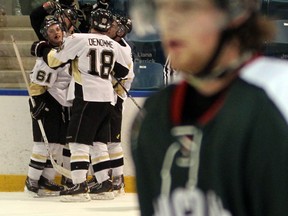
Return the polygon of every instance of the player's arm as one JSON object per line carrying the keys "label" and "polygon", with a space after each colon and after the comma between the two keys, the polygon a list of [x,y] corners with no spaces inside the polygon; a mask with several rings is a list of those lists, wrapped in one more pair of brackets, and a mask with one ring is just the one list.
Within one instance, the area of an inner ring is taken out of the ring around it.
{"label": "player's arm", "polygon": [[113,76],[116,78],[125,78],[125,76],[127,76],[129,72],[129,65],[126,63],[125,58],[125,52],[123,51],[118,43],[115,43],[115,60],[116,60],[113,68],[113,72],[114,72]]}
{"label": "player's arm", "polygon": [[39,40],[46,40],[40,32],[41,27],[43,20],[44,22],[45,17],[51,14],[55,11],[55,3],[52,1],[48,1],[46,2],[32,10],[31,14],[30,15],[30,21],[31,25]]}
{"label": "player's arm", "polygon": [[43,59],[50,68],[56,69],[63,66],[69,62],[69,61],[74,59],[77,57],[78,53],[83,47],[81,41],[82,40],[80,34],[74,34],[65,38],[62,46],[56,49],[51,48],[51,47],[47,42],[43,41],[37,41],[32,44],[31,49],[31,55],[39,57],[43,57]]}

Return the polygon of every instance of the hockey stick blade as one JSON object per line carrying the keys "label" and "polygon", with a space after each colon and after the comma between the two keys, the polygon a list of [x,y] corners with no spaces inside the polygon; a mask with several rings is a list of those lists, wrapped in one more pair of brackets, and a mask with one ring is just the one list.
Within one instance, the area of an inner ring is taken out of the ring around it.
{"label": "hockey stick blade", "polygon": [[[41,120],[37,120],[44,142],[45,146],[47,150],[52,164],[54,169],[59,173],[65,176],[66,177],[71,179],[71,171],[57,164],[54,159],[50,151],[48,140]],[[19,65],[22,73],[28,93],[28,95],[31,101],[33,108],[35,105],[35,103],[32,97],[30,92],[29,85],[25,72],[20,54],[14,38],[11,34],[11,37],[13,46],[17,59]]]}

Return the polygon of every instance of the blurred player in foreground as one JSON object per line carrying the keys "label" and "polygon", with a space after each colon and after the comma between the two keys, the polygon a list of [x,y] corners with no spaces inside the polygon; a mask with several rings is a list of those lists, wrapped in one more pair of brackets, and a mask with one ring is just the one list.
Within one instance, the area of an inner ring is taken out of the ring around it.
{"label": "blurred player in foreground", "polygon": [[137,190],[142,215],[196,215],[271,216],[288,214],[288,132],[288,62],[261,56],[262,45],[274,36],[274,25],[259,13],[258,0],[157,0],[145,1],[137,0],[132,11],[134,26],[141,24],[141,30],[153,30],[153,21],[149,22],[154,16],[157,20],[163,46],[171,61],[171,66],[182,73],[184,81],[178,84],[171,85],[147,99],[142,111],[137,116],[132,129],[132,151],[136,169]]}

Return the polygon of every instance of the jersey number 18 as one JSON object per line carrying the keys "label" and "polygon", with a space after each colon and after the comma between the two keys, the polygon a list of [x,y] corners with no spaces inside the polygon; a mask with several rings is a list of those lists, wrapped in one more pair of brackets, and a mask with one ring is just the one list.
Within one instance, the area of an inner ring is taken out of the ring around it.
{"label": "jersey number 18", "polygon": [[[100,58],[98,62],[97,59],[97,50],[95,49],[90,49],[87,55],[90,59],[90,68],[88,72],[89,74],[98,76],[104,79],[108,79],[109,78],[109,74],[112,70],[112,66],[114,61],[114,55],[113,51],[109,50],[103,50],[100,54]],[[100,71],[97,71],[98,65],[96,64],[100,64]]]}

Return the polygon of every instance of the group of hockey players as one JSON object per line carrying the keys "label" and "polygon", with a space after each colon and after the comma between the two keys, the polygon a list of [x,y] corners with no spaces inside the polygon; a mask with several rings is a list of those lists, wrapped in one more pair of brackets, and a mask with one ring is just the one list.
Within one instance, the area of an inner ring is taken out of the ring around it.
{"label": "group of hockey players", "polygon": [[[132,30],[132,23],[130,19],[124,16],[113,14],[109,8],[109,2],[105,0],[99,0],[88,10],[79,10],[73,0],[49,1],[35,9],[30,14],[31,24],[39,39],[31,47],[31,54],[37,57],[36,63],[30,75],[30,93],[32,97],[29,102],[32,119],[34,144],[25,185],[26,190],[38,195],[60,195],[62,201],[88,201],[92,199],[113,199],[115,194],[124,192],[124,180],[123,169],[124,163],[123,150],[121,144],[121,128],[123,103],[127,96],[124,90],[129,90],[134,77],[132,56],[130,47],[124,39],[125,35]],[[61,185],[55,183],[56,171],[53,167],[49,155],[52,154],[53,158],[65,168],[71,171],[71,178],[62,176]],[[49,151],[45,142],[44,136],[47,136]],[[40,130],[39,124],[43,124],[44,132]],[[90,173],[92,178],[87,179]]]}

